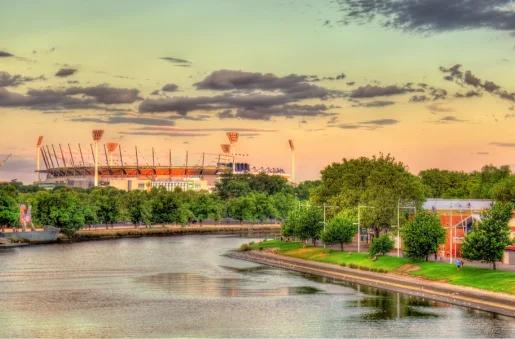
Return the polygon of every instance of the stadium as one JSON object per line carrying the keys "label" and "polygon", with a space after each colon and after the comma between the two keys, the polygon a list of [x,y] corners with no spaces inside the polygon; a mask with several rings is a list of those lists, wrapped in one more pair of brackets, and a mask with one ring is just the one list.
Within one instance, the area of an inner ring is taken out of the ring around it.
{"label": "stadium", "polygon": [[[154,187],[165,187],[168,191],[179,187],[184,190],[212,190],[223,173],[246,174],[255,174],[263,173],[280,176],[292,182],[294,177],[288,174],[281,168],[260,167],[252,166],[247,162],[237,160],[245,158],[246,154],[236,154],[236,145],[238,141],[239,134],[235,132],[226,132],[230,143],[221,145],[220,152],[201,153],[190,156],[186,153],[185,160],[180,165],[173,161],[172,149],[167,150],[165,155],[161,149],[159,154],[152,146],[151,154],[144,154],[136,147],[132,150],[124,149],[121,144],[113,142],[101,143],[104,130],[93,130],[92,144],[86,146],[79,144],[77,149],[69,144],[43,145],[43,136],[39,137],[37,143],[37,166],[36,171],[38,178],[36,184],[49,189],[59,186],[88,188],[94,186],[110,186],[128,191],[135,190],[148,190]],[[293,168],[294,143],[290,140],[290,144]]]}

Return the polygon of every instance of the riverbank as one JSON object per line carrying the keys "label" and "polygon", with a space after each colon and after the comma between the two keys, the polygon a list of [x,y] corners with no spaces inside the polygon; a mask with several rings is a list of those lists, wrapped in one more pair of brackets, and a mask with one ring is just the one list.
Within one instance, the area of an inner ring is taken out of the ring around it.
{"label": "riverbank", "polygon": [[189,226],[185,227],[169,226],[165,227],[157,226],[150,228],[141,227],[137,228],[132,227],[123,228],[103,229],[81,230],[77,232],[73,237],[67,237],[63,234],[59,235],[59,242],[74,242],[98,240],[106,240],[130,237],[169,236],[197,234],[210,234],[214,233],[223,234],[246,233],[265,234],[270,233],[279,234],[281,227],[277,224],[270,224],[268,225],[217,226]]}
{"label": "riverbank", "polygon": [[[331,253],[322,254],[323,249],[311,248],[301,249],[303,253],[310,253],[325,261],[294,257],[291,256],[292,251],[298,251],[297,243],[285,243],[281,253],[277,248],[270,247],[261,251],[256,250],[244,252],[236,252],[231,254],[232,257],[268,265],[331,278],[337,280],[348,281],[411,295],[423,297],[443,302],[496,313],[508,316],[515,317],[515,295],[506,293],[487,291],[477,288],[466,286],[461,286],[447,282],[430,280],[414,275],[404,267],[400,270],[386,267],[379,270],[381,263],[369,261],[374,267],[369,267],[356,264],[343,266],[331,262],[331,258],[327,258]],[[349,257],[356,262],[363,261],[358,255],[353,254]],[[271,241],[256,246],[263,247],[275,243]],[[499,272],[505,274],[514,274],[510,272]],[[313,254],[313,251],[321,251],[317,254]],[[511,279],[511,288],[515,279]],[[497,272],[489,271],[495,276]],[[371,272],[373,268],[377,272]],[[452,267],[456,270],[451,264],[447,266]],[[405,259],[391,258],[401,260]]]}

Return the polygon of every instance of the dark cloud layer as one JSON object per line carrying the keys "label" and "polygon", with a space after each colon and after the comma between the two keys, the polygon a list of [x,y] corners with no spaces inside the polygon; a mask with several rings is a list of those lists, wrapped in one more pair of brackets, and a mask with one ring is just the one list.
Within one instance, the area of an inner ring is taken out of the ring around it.
{"label": "dark cloud layer", "polygon": [[372,120],[360,122],[352,124],[342,124],[335,126],[341,129],[357,129],[376,130],[385,126],[387,126],[394,125],[399,123],[399,121],[394,119],[379,119],[377,120]]}
{"label": "dark cloud layer", "polygon": [[494,30],[515,31],[515,12],[506,8],[513,3],[508,0],[336,0],[344,14],[342,24],[367,22],[378,20],[383,27],[412,32],[421,33],[456,31],[485,28]]}
{"label": "dark cloud layer", "polygon": [[55,76],[60,77],[66,77],[75,74],[77,71],[77,69],[69,68],[61,68],[56,74],[55,72]]}
{"label": "dark cloud layer", "polygon": [[189,67],[191,64],[191,62],[187,60],[183,59],[176,58],[170,57],[161,57],[160,59],[171,63],[177,66],[185,67]]}
{"label": "dark cloud layer", "polygon": [[[325,116],[333,114],[328,111],[335,107],[321,104],[311,105],[302,105],[297,102],[306,99],[319,99],[324,100],[344,95],[342,93],[308,83],[310,77],[302,75],[292,75],[281,77],[271,74],[253,73],[240,71],[220,70],[212,73],[203,80],[194,84],[198,90],[226,91],[224,94],[212,96],[162,98],[158,99],[147,99],[140,104],[139,111],[145,113],[174,112],[184,116],[190,112],[199,110],[210,111],[219,111],[218,118],[237,118],[255,120],[269,120],[273,117],[285,117],[290,118],[298,116]],[[275,92],[266,95],[262,92]]]}
{"label": "dark cloud layer", "polygon": [[138,125],[161,126],[173,126],[176,124],[173,120],[157,118],[138,117],[126,116],[110,116],[105,119],[94,117],[85,117],[75,118],[69,119],[69,121],[76,122],[87,122],[103,124],[134,124]]}
{"label": "dark cloud layer", "polygon": [[[98,104],[122,104],[131,103],[141,99],[138,95],[139,91],[135,89],[114,88],[103,85],[94,87],[74,87],[64,90],[42,89],[29,89],[26,95],[10,92],[6,89],[0,87],[0,107],[25,107],[33,109],[48,110],[73,109],[105,109]],[[83,97],[76,97],[81,94]]]}
{"label": "dark cloud layer", "polygon": [[4,51],[0,51],[0,58],[3,57],[13,57],[13,55],[9,53]]}
{"label": "dark cloud layer", "polygon": [[350,96],[353,98],[370,98],[380,96],[388,96],[406,93],[406,89],[396,86],[398,85],[393,85],[384,87],[372,85],[368,85],[366,86],[362,86],[352,91]]}
{"label": "dark cloud layer", "polygon": [[23,84],[27,82],[32,82],[38,80],[46,80],[44,76],[34,77],[25,77],[21,75],[12,75],[12,77],[9,73],[5,72],[0,72],[0,87],[16,87]]}
{"label": "dark cloud layer", "polygon": [[174,92],[178,91],[179,87],[177,85],[173,84],[167,84],[162,87],[162,91],[167,92]]}

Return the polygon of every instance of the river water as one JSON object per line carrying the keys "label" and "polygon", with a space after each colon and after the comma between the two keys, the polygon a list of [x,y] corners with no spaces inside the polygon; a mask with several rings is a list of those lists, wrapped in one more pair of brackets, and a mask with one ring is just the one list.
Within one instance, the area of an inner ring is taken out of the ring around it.
{"label": "river water", "polygon": [[446,337],[451,338],[515,338],[515,319],[356,285],[332,282],[327,280],[229,258],[224,254],[250,239],[233,236],[207,235],[130,239],[35,246],[0,251],[0,337],[212,337],[331,338],[381,338],[385,337],[422,338]]}

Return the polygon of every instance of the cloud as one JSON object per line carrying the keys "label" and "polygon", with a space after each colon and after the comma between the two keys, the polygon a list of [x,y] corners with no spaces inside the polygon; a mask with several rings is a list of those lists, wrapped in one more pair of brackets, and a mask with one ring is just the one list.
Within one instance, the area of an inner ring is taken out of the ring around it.
{"label": "cloud", "polygon": [[375,108],[388,106],[393,105],[396,103],[392,101],[373,101],[363,105],[364,107]]}
{"label": "cloud", "polygon": [[55,76],[60,77],[66,77],[75,74],[77,71],[77,69],[67,68],[61,68],[56,74],[55,72]]}
{"label": "cloud", "polygon": [[445,116],[436,121],[431,122],[437,124],[442,124],[457,123],[470,122],[467,120],[463,120],[458,118],[454,116]]}
{"label": "cloud", "polygon": [[477,155],[489,155],[489,152],[476,152]]}
{"label": "cloud", "polygon": [[[10,92],[0,86],[0,107],[27,107],[32,109],[49,110],[72,109],[105,109],[98,104],[122,104],[131,103],[141,99],[138,95],[139,91],[136,89],[114,88],[103,85],[94,87],[74,87],[63,90],[43,89],[29,89],[26,95]],[[75,97],[82,94],[82,98]]]}
{"label": "cloud", "polygon": [[188,133],[166,132],[156,132],[134,131],[129,131],[127,132],[119,132],[119,134],[124,135],[128,135],[149,136],[157,136],[176,137],[203,137],[211,135],[209,134]]}
{"label": "cloud", "polygon": [[464,94],[458,93],[455,94],[456,97],[461,98],[479,97],[481,96],[481,93],[474,91],[470,91]]}
{"label": "cloud", "polygon": [[191,62],[187,60],[183,59],[176,58],[170,57],[162,57],[159,59],[167,61],[177,66],[188,67],[191,65]]}
{"label": "cloud", "polygon": [[159,93],[159,90],[153,90],[155,91],[151,92],[151,95],[159,95],[160,91]]}
{"label": "cloud", "polygon": [[103,124],[134,124],[138,125],[161,126],[166,125],[170,126],[174,126],[175,122],[172,120],[160,118],[137,117],[125,116],[110,116],[106,119],[93,117],[75,118],[70,119],[67,121],[78,122],[87,122]]}
{"label": "cloud", "polygon": [[167,85],[163,86],[162,91],[167,92],[175,92],[180,88],[177,85],[173,84],[165,84]]}
{"label": "cloud", "polygon": [[139,90],[135,89],[119,88],[115,88],[109,87],[105,85],[100,85],[93,87],[73,87],[65,90],[64,93],[66,95],[74,95],[83,94],[83,95],[95,98],[98,102],[106,104],[120,104],[133,103],[138,100],[143,99],[139,97]]}
{"label": "cloud", "polygon": [[365,86],[361,86],[350,93],[351,98],[370,98],[380,96],[387,96],[401,94],[408,92],[406,88],[402,88],[395,85],[383,87],[372,85]]}
{"label": "cloud", "polygon": [[181,128],[177,127],[155,126],[151,127],[143,127],[138,129],[134,129],[131,131],[146,131],[151,132],[149,131],[158,132],[236,132],[243,133],[241,132],[260,133],[274,133],[279,131],[272,129],[248,128],[229,127],[227,128]]}
{"label": "cloud", "polygon": [[0,72],[0,87],[16,87],[25,83],[26,82],[31,82],[39,80],[46,80],[46,78],[42,75],[38,77],[25,77],[21,75],[15,75],[11,76],[9,73],[5,72]]}
{"label": "cloud", "polygon": [[3,51],[0,50],[0,58],[5,57],[12,57],[15,56],[7,52]]}
{"label": "cloud", "polygon": [[506,31],[515,31],[515,12],[508,10],[509,0],[419,0],[415,1],[411,0],[339,0],[338,2],[344,15],[343,22],[345,24],[352,22],[360,23],[373,21],[378,19],[383,27],[417,33],[437,33],[449,31],[458,31],[474,29],[488,29]]}
{"label": "cloud", "polygon": [[383,127],[386,126],[394,125],[399,123],[399,121],[394,119],[380,119],[376,120],[372,120],[359,122],[352,124],[342,124],[335,126],[341,129],[360,129],[375,130]]}
{"label": "cloud", "polygon": [[350,86],[356,85],[355,84],[355,82],[347,82],[346,84]]}
{"label": "cloud", "polygon": [[498,142],[492,142],[489,144],[495,146],[499,147],[508,148],[513,148],[515,147],[515,143]]}
{"label": "cloud", "polygon": [[454,112],[454,110],[453,108],[443,107],[441,104],[435,103],[428,106],[426,107],[429,109],[433,111],[442,112]]}

